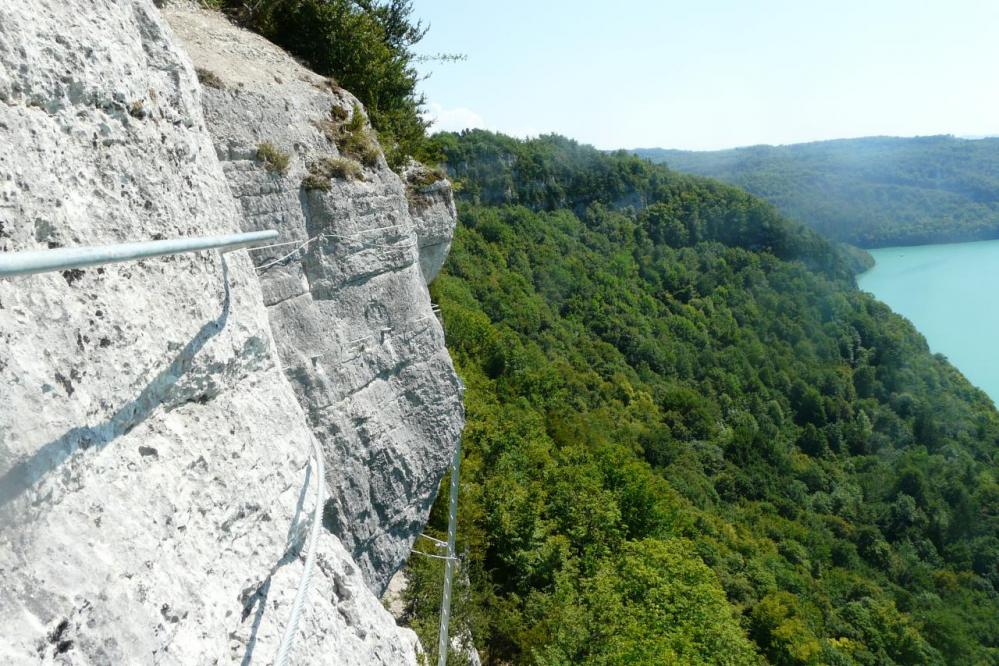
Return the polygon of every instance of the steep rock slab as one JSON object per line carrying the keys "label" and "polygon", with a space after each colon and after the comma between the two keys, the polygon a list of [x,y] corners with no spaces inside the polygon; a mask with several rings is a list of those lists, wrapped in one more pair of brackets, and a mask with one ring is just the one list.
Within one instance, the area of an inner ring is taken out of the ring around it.
{"label": "steep rock slab", "polygon": [[[302,570],[298,538],[315,492],[316,479],[303,486],[312,435],[288,383],[277,364],[262,295],[245,251],[226,256],[206,253],[0,281],[0,617],[0,663],[173,664],[268,662],[273,658]],[[234,232],[241,220],[207,134],[194,72],[149,0],[90,0],[85,7],[60,0],[0,0],[0,251]],[[295,654],[296,663],[416,663],[412,633],[398,631],[335,536],[325,535]]]}
{"label": "steep rock slab", "polygon": [[[233,26],[220,15],[186,3],[174,3],[164,13],[185,46],[204,80],[204,115],[233,192],[242,205],[244,230],[279,228],[283,240],[308,244],[298,252],[296,244],[253,253],[282,363],[313,429],[326,452],[331,498],[326,514],[327,526],[343,540],[373,589],[380,593],[408,556],[412,542],[423,528],[440,481],[452,457],[463,423],[461,388],[444,345],[443,331],[433,312],[423,273],[431,278],[441,266],[455,223],[453,198],[446,180],[409,191],[418,215],[412,216],[405,184],[388,167],[376,143],[370,155],[341,154],[336,139],[351,131],[363,146],[368,123],[351,121],[364,111],[350,94],[311,72],[266,40]],[[290,159],[284,172],[259,157],[264,144]]]}

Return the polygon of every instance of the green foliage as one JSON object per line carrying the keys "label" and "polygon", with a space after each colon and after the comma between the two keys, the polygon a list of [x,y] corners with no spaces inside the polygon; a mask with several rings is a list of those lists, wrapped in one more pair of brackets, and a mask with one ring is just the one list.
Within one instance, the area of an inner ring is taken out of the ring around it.
{"label": "green foliage", "polygon": [[[438,138],[450,172],[466,185],[451,255],[431,291],[443,312],[449,347],[468,390],[458,541],[468,588],[455,621],[470,630],[487,663],[590,664],[659,663],[920,664],[999,663],[999,486],[994,466],[999,417],[991,403],[940,356],[933,356],[913,326],[855,288],[845,256],[827,242],[776,215],[772,208],[730,187],[664,170],[623,154],[605,155],[554,136],[524,143],[482,131]],[[424,561],[411,565],[410,611],[426,645],[433,645],[441,569]],[[434,507],[428,529],[442,534],[447,523],[445,496]]]}
{"label": "green foliage", "polygon": [[783,146],[757,146],[720,151],[696,152],[654,149],[636,150],[637,154],[679,170],[720,178],[774,203],[788,217],[801,221],[830,237],[864,247],[923,244],[999,238],[999,139],[963,140],[945,135],[904,139],[884,137],[830,141]]}
{"label": "green foliage", "polygon": [[238,16],[243,23],[308,63],[311,68],[325,76],[331,76],[364,104],[390,165],[396,168],[402,165],[408,156],[423,158],[427,124],[419,112],[425,100],[417,91],[419,76],[413,65],[415,56],[412,49],[424,36],[426,28],[412,18],[412,0],[221,0],[220,7]]}
{"label": "green foliage", "polygon": [[728,603],[715,575],[702,561],[690,545],[680,540],[643,539],[624,543],[620,549],[600,560],[592,576],[582,581],[563,576],[557,579],[549,613],[544,618],[556,640],[537,651],[535,661],[539,664],[599,664],[628,666],[670,664],[757,664],[761,661],[739,625],[736,613]]}
{"label": "green foliage", "polygon": [[367,126],[363,112],[359,105],[355,104],[349,119],[339,125],[333,139],[341,153],[355,159],[369,167],[376,167],[380,151]]}
{"label": "green foliage", "polygon": [[274,144],[268,142],[264,142],[258,145],[256,155],[256,159],[264,163],[266,169],[271,172],[282,174],[286,172],[290,163],[290,155],[277,148]]}
{"label": "green foliage", "polygon": [[560,136],[548,136],[528,143],[478,129],[461,134],[436,134],[428,151],[439,155],[447,164],[450,176],[461,184],[463,200],[480,205],[514,204],[537,210],[567,209],[581,216],[594,204],[613,210],[640,209],[651,241],[687,247],[707,239],[769,253],[781,258],[804,260],[810,268],[844,276],[857,272],[858,257],[830,244],[814,232],[783,219],[772,206],[740,190],[712,180],[678,174],[621,151],[607,155]]}

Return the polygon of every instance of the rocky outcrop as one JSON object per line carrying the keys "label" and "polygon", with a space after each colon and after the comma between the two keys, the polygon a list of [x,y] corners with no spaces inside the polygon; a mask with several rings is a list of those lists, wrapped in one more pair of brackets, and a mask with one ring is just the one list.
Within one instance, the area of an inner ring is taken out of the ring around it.
{"label": "rocky outcrop", "polygon": [[442,267],[450,249],[455,224],[443,224],[442,221],[458,219],[450,182],[440,173],[414,161],[409,161],[402,174],[407,190],[408,208],[415,226],[420,254],[420,267],[425,280],[429,283],[434,279]]}
{"label": "rocky outcrop", "polygon": [[[424,276],[433,277],[443,261],[455,223],[454,202],[446,180],[409,189],[387,165],[368,126],[357,100],[328,80],[313,74],[272,44],[227,22],[221,15],[186,3],[173,3],[164,14],[205,80],[203,104],[208,126],[232,192],[242,206],[244,230],[279,229],[283,240],[301,243],[253,253],[281,361],[313,431],[326,452],[331,496],[326,514],[327,525],[348,547],[373,590],[380,593],[408,556],[413,540],[422,530],[441,479],[453,455],[463,423],[460,386],[444,344],[443,329],[433,314]],[[268,170],[257,156],[262,144],[289,158],[286,168]]]}
{"label": "rocky outcrop", "polygon": [[[0,281],[0,663],[140,664],[258,663],[272,660],[302,571],[301,538],[317,485],[306,463],[317,433],[327,453],[327,483],[334,496],[326,517],[345,541],[324,533],[295,651],[295,663],[415,663],[414,636],[397,628],[371,590],[400,560],[430,503],[461,423],[459,390],[422,282],[405,192],[380,158],[358,184],[333,183],[328,194],[308,193],[297,187],[312,144],[300,143],[298,120],[275,113],[293,98],[249,97],[252,78],[245,79],[247,120],[265,137],[219,133],[226,110],[210,113],[223,91],[207,93],[208,123],[194,68],[149,0],[91,0],[84,9],[61,0],[0,0],[0,251],[223,233],[275,224],[288,242],[326,233],[303,256],[259,270],[280,252],[189,255]],[[273,175],[253,156],[263,139],[294,153],[287,176]],[[260,50],[259,77],[282,53]],[[300,81],[325,99],[336,95]]]}

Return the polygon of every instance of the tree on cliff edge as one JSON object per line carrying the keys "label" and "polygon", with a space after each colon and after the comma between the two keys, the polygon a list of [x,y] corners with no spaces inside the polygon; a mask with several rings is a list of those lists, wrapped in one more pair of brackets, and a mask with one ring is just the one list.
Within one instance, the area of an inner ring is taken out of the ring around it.
{"label": "tree on cliff edge", "polygon": [[212,4],[233,14],[243,23],[306,62],[317,73],[333,78],[362,102],[375,129],[390,165],[398,168],[408,157],[425,158],[427,121],[419,114],[426,98],[416,90],[420,77],[414,66],[417,57],[412,48],[426,35],[427,27],[414,18],[411,0],[211,0]]}

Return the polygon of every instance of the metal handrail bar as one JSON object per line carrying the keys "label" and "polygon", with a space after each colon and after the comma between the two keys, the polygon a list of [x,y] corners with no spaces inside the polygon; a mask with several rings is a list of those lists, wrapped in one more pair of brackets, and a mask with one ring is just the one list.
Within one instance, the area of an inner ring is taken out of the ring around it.
{"label": "metal handrail bar", "polygon": [[449,642],[448,637],[451,608],[452,584],[454,565],[457,560],[456,549],[457,513],[462,442],[459,437],[451,468],[447,549],[447,556],[436,556],[445,559],[445,573],[439,629],[438,658],[438,666],[446,666],[448,655]]}
{"label": "metal handrail bar", "polygon": [[94,266],[183,253],[215,249],[228,252],[273,240],[278,237],[278,231],[269,230],[225,235],[148,241],[97,246],[72,247],[0,253],[0,277],[20,276]]}

